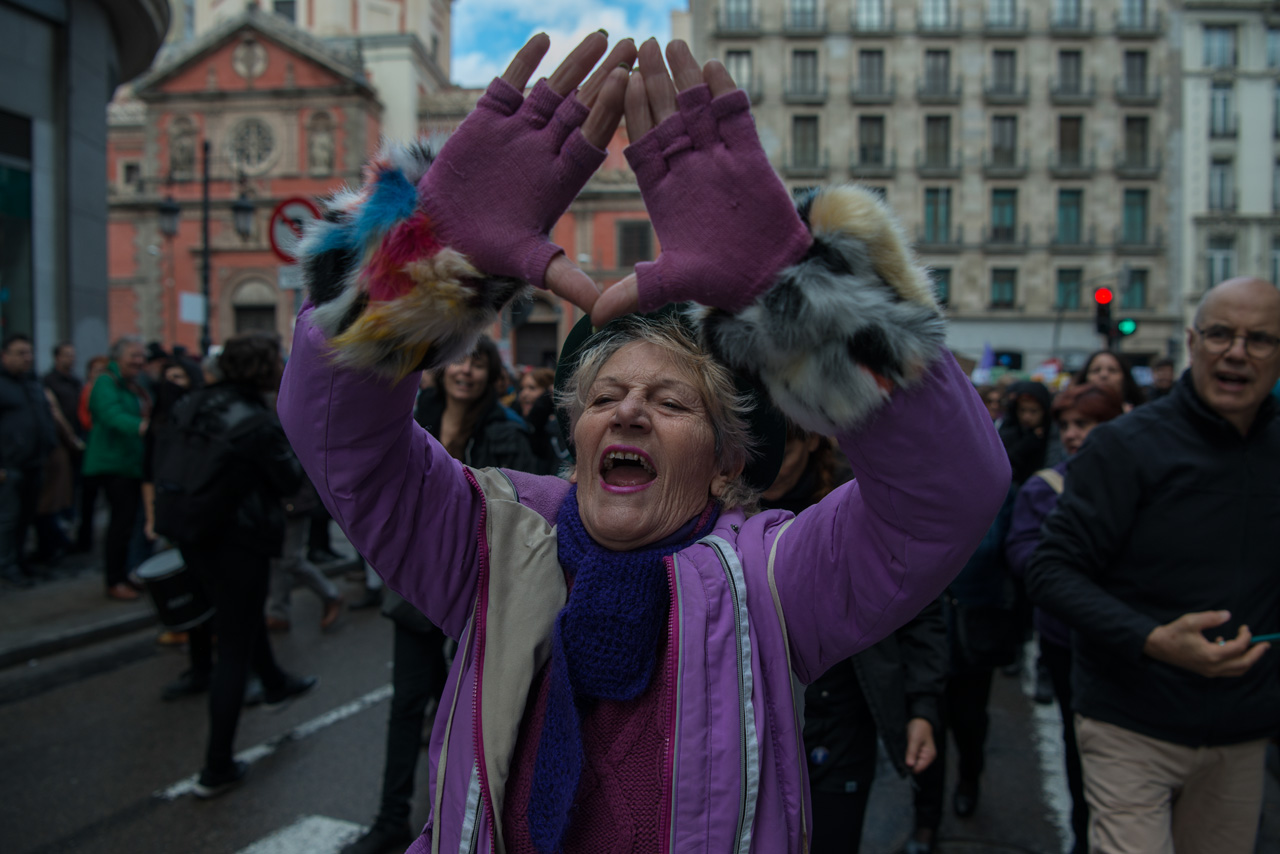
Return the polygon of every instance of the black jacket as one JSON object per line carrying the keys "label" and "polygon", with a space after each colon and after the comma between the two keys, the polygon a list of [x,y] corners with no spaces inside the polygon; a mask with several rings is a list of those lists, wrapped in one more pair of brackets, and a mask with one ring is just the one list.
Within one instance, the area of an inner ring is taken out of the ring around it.
{"label": "black jacket", "polygon": [[16,376],[0,368],[0,469],[29,470],[42,467],[56,443],[55,426],[48,401],[41,385],[34,375]]}
{"label": "black jacket", "polygon": [[64,417],[79,436],[83,434],[78,415],[80,399],[83,386],[83,382],[75,376],[61,373],[55,370],[51,370],[43,377],[43,383],[54,395]]}
{"label": "black jacket", "polygon": [[[541,473],[542,467],[531,450],[528,431],[522,422],[513,420],[495,399],[478,417],[471,437],[465,447],[461,462],[474,468],[497,467],[532,473]],[[443,396],[432,390],[425,390],[419,397],[415,412],[415,420],[431,434],[438,438],[445,406]]]}
{"label": "black jacket", "polygon": [[935,600],[911,621],[875,645],[838,664],[808,686],[805,693],[804,739],[808,751],[821,744],[831,755],[821,766],[809,763],[810,783],[818,791],[843,792],[858,734],[849,729],[851,711],[865,701],[891,761],[901,777],[910,773],[905,764],[907,721],[918,717],[929,721],[940,750],[945,746],[938,704],[945,687],[949,657],[946,627],[940,600]]}
{"label": "black jacket", "polygon": [[[811,786],[817,791],[842,793],[855,776],[861,732],[854,731],[860,720],[866,720],[861,710],[864,703],[898,773],[906,777],[906,724],[917,716],[930,722],[937,744],[944,745],[939,705],[945,686],[949,661],[948,642],[941,601],[936,599],[908,623],[876,644],[831,668],[806,688],[803,737],[810,760],[808,766]],[[789,493],[761,503],[769,509],[785,509],[797,513],[816,502],[822,479],[814,456]],[[851,480],[852,472],[842,453],[830,460],[832,486]],[[813,760],[815,748],[821,748],[829,755],[820,763]]]}
{"label": "black jacket", "polygon": [[1168,396],[1096,428],[1068,465],[1065,492],[1043,527],[1043,540],[1029,562],[1026,578],[1030,598],[1073,628],[1075,711],[1159,739],[1190,746],[1238,743],[1271,735],[1280,727],[1280,653],[1272,649],[1242,677],[1211,679],[1147,658],[1141,650],[1152,629],[1189,612],[1228,609],[1232,619],[1211,634],[1232,637],[1244,623],[1256,634],[1280,632],[1280,548],[1280,425],[1274,401],[1268,397],[1246,437],[1199,400],[1187,373]]}
{"label": "black jacket", "polygon": [[[1009,390],[1009,400],[1004,418],[998,432],[1010,460],[1013,484],[1020,485],[1038,470],[1045,467],[1050,434],[1050,413],[1051,397],[1047,388],[1041,382],[1023,381],[1012,385]],[[1017,415],[1018,401],[1021,396],[1030,396],[1040,404],[1045,417],[1038,430],[1022,428]]]}
{"label": "black jacket", "polygon": [[262,423],[235,443],[236,463],[226,476],[242,479],[244,496],[239,502],[226,536],[245,549],[268,556],[279,556],[283,545],[285,517],[282,499],[297,493],[303,483],[304,474],[276,416],[268,407],[263,395],[255,389],[230,383],[219,383],[187,393],[175,406],[174,414],[195,406],[194,425],[213,432],[229,432],[251,418],[262,418]]}

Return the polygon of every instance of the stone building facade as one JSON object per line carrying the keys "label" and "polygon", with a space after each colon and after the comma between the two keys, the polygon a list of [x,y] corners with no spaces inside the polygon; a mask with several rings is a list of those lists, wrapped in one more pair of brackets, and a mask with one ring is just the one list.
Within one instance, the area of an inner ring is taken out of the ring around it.
{"label": "stone building facade", "polygon": [[1167,352],[1180,333],[1186,284],[1170,275],[1171,222],[1178,201],[1174,162],[1179,85],[1169,37],[1171,17],[1160,0],[715,0],[691,0],[687,25],[697,56],[720,58],[751,95],[761,136],[774,165],[795,192],[823,182],[859,181],[883,193],[915,240],[951,317],[949,344],[958,352],[976,358],[988,347],[1027,369],[1055,356],[1069,369],[1104,342],[1094,329],[1093,290],[1104,285],[1120,293],[1115,314],[1137,320],[1137,333],[1119,343],[1138,363]]}
{"label": "stone building facade", "polygon": [[1207,286],[1234,275],[1255,275],[1280,284],[1280,8],[1274,2],[1239,0],[1185,2],[1181,19],[1181,117],[1179,174],[1174,178],[1182,188],[1174,263],[1187,284],[1184,305],[1185,321],[1189,325],[1197,303]]}

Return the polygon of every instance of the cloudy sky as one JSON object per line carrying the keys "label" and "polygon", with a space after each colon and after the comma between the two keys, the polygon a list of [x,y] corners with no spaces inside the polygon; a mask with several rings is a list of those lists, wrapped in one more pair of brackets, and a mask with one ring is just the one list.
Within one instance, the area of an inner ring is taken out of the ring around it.
{"label": "cloudy sky", "polygon": [[484,87],[503,70],[516,51],[534,33],[545,32],[552,38],[551,50],[540,66],[534,79],[550,73],[564,56],[589,32],[602,28],[610,33],[610,44],[620,37],[633,36],[638,42],[655,35],[664,44],[670,37],[670,10],[687,8],[687,0],[458,0],[453,6],[452,79],[462,86]]}

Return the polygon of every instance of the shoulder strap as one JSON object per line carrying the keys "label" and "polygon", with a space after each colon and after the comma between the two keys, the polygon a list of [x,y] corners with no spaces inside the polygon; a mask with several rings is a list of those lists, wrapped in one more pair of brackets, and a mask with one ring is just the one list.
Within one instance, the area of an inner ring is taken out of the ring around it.
{"label": "shoulder strap", "polygon": [[1053,468],[1045,468],[1036,472],[1033,476],[1038,477],[1049,485],[1057,495],[1061,495],[1064,489],[1064,479],[1062,474]]}

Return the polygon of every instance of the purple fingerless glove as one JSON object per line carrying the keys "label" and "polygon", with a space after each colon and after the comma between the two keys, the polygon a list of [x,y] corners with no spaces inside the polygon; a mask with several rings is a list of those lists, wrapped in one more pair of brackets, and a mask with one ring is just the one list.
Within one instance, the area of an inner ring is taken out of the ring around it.
{"label": "purple fingerless glove", "polygon": [[560,97],[542,79],[527,98],[500,78],[494,80],[473,111],[450,138],[419,184],[421,203],[442,243],[464,253],[476,268],[488,275],[514,277],[543,288],[547,264],[563,250],[548,240],[550,231],[607,154],[589,143],[578,130],[590,111],[573,96]]}
{"label": "purple fingerless glove", "polygon": [[741,89],[712,99],[708,85],[701,85],[679,93],[677,112],[626,149],[625,155],[636,176],[662,250],[658,260],[636,265],[640,310],[647,313],[671,302],[692,301],[737,313],[768,288],[780,271],[801,259],[812,243],[811,235],[797,213],[789,193],[773,171],[758,139],[747,95]]}

